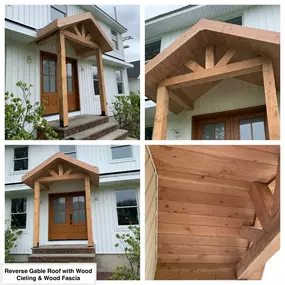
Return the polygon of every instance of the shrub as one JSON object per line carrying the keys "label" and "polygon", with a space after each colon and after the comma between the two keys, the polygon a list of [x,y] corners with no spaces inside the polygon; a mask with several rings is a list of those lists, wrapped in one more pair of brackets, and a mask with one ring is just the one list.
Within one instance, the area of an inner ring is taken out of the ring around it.
{"label": "shrub", "polygon": [[[30,100],[31,94],[30,90],[32,86],[20,81],[15,84],[22,90],[23,98],[16,98],[13,93],[5,92],[5,140],[26,140],[37,139],[37,131],[39,131],[41,135],[41,138],[48,139],[57,139],[58,137],[57,133],[53,129],[47,125],[47,121],[44,119],[40,119],[44,111],[44,107],[41,107],[39,102],[37,102],[33,105]],[[25,129],[29,125],[33,126],[33,131],[29,132]]]}
{"label": "shrub", "polygon": [[114,117],[117,121],[119,124],[120,128],[127,130],[130,137],[132,137],[138,139],[140,138],[140,96],[133,92],[131,92],[129,96],[116,96],[116,101],[112,102],[113,106],[113,113]]}
{"label": "shrub", "polygon": [[18,238],[22,233],[22,231],[17,229],[12,228],[9,226],[5,231],[5,263],[11,263],[15,261],[14,258],[10,256],[11,250],[17,246],[16,243],[16,242]]}
{"label": "shrub", "polygon": [[110,280],[140,280],[140,228],[135,226],[129,226],[129,230],[131,231],[131,234],[117,234],[116,237],[119,241],[119,243],[115,244],[115,247],[120,247],[124,251],[123,258],[126,258],[128,262],[128,266],[118,266],[115,273],[110,277]]}

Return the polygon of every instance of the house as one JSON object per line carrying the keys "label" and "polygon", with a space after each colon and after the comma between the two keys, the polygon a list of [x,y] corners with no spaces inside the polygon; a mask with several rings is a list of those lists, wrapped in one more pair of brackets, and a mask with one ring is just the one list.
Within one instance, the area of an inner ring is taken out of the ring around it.
{"label": "house", "polygon": [[140,60],[136,61],[131,62],[132,65],[133,63],[133,67],[128,69],[127,72],[128,76],[130,92],[131,91],[137,94],[141,93],[140,92]]}
{"label": "house", "polygon": [[280,248],[280,147],[276,145],[269,146],[257,145],[228,146],[214,145],[151,145],[146,148],[145,165],[146,169],[145,198],[146,216],[145,221],[145,274],[146,280],[260,280],[264,272],[268,272],[267,263]]}
{"label": "house", "polygon": [[12,252],[17,262],[97,262],[99,272],[115,272],[116,266],[124,264],[124,259],[120,258],[123,250],[114,246],[118,241],[115,234],[129,233],[128,225],[139,225],[140,221],[140,193],[140,154],[138,146],[124,145],[109,146],[103,145],[82,145],[78,146],[70,145],[32,145],[28,146],[6,146],[5,159],[5,213],[6,227],[11,226],[22,230],[23,232],[17,241],[17,245]]}
{"label": "house", "polygon": [[127,68],[133,66],[125,60],[123,41],[122,35],[128,30],[96,5],[5,5],[5,90],[18,97],[22,96],[21,90],[14,85],[19,81],[32,85],[32,103],[39,102],[45,107],[44,116],[51,126],[58,132],[60,136],[69,139],[96,139],[109,134],[105,139],[122,139],[126,137],[126,132],[118,129],[116,122],[110,121],[108,116],[112,116],[112,103],[117,95],[129,95]]}
{"label": "house", "polygon": [[222,140],[226,139],[245,140],[263,140],[268,139],[279,140],[280,136],[279,116],[280,78],[280,6],[266,5],[190,5],[150,19],[145,22],[146,41],[145,94],[149,99],[145,104],[146,132],[146,139],[157,139],[180,140],[190,139],[207,140]]}

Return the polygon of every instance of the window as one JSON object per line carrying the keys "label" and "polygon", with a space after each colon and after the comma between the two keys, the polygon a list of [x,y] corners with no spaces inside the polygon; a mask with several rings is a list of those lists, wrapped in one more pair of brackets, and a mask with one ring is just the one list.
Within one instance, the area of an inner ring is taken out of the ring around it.
{"label": "window", "polygon": [[266,140],[268,136],[267,134],[267,130],[266,111],[265,107],[256,107],[252,108],[232,111],[219,113],[215,114],[209,114],[193,117],[193,123],[192,121],[193,131],[193,139],[206,140]]}
{"label": "window", "polygon": [[72,74],[73,72],[72,63],[68,62],[66,64],[66,75],[67,81],[66,79],[67,83],[67,92],[71,93],[72,91],[73,93],[73,74]]}
{"label": "window", "polygon": [[234,24],[237,25],[242,25],[242,16],[238,16],[240,17],[234,17],[236,18],[229,19],[223,22]]}
{"label": "window", "polygon": [[160,53],[161,45],[161,40],[154,42],[147,44],[146,43],[145,50],[145,61],[151,60],[153,58],[158,54]]}
{"label": "window", "polygon": [[67,14],[67,6],[65,5],[52,5],[51,8],[51,21],[52,21],[59,18],[64,18]]}
{"label": "window", "polygon": [[53,59],[43,58],[43,64],[42,62],[43,72],[43,92],[46,93],[55,93],[56,91],[56,63],[55,59]]}
{"label": "window", "polygon": [[116,78],[117,82],[118,94],[122,94],[124,93],[123,78],[122,74],[122,70],[116,70]]}
{"label": "window", "polygon": [[115,50],[119,50],[118,45],[118,41],[117,32],[113,30],[111,30],[111,40],[112,38],[113,47]]}
{"label": "window", "polygon": [[74,145],[60,145],[60,152],[61,152],[74,158],[78,157],[77,156],[76,151],[76,146]]}
{"label": "window", "polygon": [[92,66],[93,79],[94,93],[96,95],[100,95],[99,90],[99,86],[98,71],[96,66]]}
{"label": "window", "polygon": [[118,223],[119,226],[126,225],[135,225],[139,224],[138,214],[137,195],[136,190],[119,190],[117,191],[116,192],[116,204]]}
{"label": "window", "polygon": [[26,198],[19,198],[15,199],[12,199],[11,202],[11,227],[14,228],[21,229],[25,229],[26,227],[26,221],[27,219],[26,214],[27,216],[26,209]]}
{"label": "window", "polygon": [[20,148],[15,148],[14,151],[14,171],[28,170],[28,147],[22,147]]}
{"label": "window", "polygon": [[151,127],[146,127],[145,130],[145,140],[152,140],[153,128],[153,126],[149,126]]}
{"label": "window", "polygon": [[112,160],[119,160],[123,159],[132,158],[132,147],[129,145],[121,145],[119,146],[111,146],[112,158]]}

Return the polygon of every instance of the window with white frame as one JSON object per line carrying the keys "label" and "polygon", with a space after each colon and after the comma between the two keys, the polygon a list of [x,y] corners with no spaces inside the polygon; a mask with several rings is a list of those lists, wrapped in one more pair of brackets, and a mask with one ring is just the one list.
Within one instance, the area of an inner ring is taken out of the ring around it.
{"label": "window with white frame", "polygon": [[51,21],[52,21],[59,18],[64,18],[67,14],[67,5],[51,5],[50,8]]}
{"label": "window with white frame", "polygon": [[28,170],[28,147],[21,147],[17,148],[14,148],[14,171],[17,171]]}
{"label": "window with white frame", "polygon": [[113,45],[113,47],[115,50],[119,50],[118,43],[118,41],[117,32],[113,30],[111,30],[111,37]]}
{"label": "window with white frame", "polygon": [[99,95],[99,86],[98,71],[96,66],[92,66],[93,79],[94,93],[95,95]]}
{"label": "window with white frame", "polygon": [[116,70],[116,76],[117,84],[118,94],[123,94],[124,92],[123,77],[123,75],[122,70]]}
{"label": "window with white frame", "polygon": [[133,157],[132,148],[132,146],[130,145],[117,145],[115,146],[111,146],[112,160],[120,160],[129,159]]}
{"label": "window with white frame", "polygon": [[74,158],[78,157],[77,156],[76,151],[76,146],[74,145],[60,145],[60,152],[61,152]]}
{"label": "window with white frame", "polygon": [[26,223],[27,219],[26,206],[27,202],[26,198],[16,198],[11,200],[11,227],[13,228],[22,229],[26,229]]}
{"label": "window with white frame", "polygon": [[116,193],[116,206],[118,222],[118,225],[121,226],[131,225],[135,225],[139,224],[138,210],[137,197],[137,192],[134,188],[129,190],[117,190]]}

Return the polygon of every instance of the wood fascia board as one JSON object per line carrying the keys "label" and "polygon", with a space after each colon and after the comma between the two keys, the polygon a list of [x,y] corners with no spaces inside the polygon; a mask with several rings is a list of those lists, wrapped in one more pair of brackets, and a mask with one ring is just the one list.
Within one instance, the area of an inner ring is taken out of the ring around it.
{"label": "wood fascia board", "polygon": [[227,51],[224,55],[218,62],[215,66],[216,67],[227,65],[232,58],[236,53],[236,50],[232,49],[231,49]]}
{"label": "wood fascia board", "polygon": [[79,36],[73,33],[66,30],[64,30],[62,31],[66,39],[68,39],[85,46],[90,48],[97,49],[99,48],[99,45],[94,42],[91,41],[86,39],[85,37],[81,36]]}
{"label": "wood fascia board", "polygon": [[280,211],[277,212],[270,220],[266,227],[262,230],[262,234],[260,238],[249,248],[247,252],[237,265],[236,268],[237,279],[241,279],[244,280],[248,279],[268,261],[280,248]]}
{"label": "wood fascia board", "polygon": [[175,76],[171,78],[168,78],[159,83],[161,84],[159,85],[168,87],[169,89],[173,89],[185,87],[197,84],[202,84],[208,82],[210,82],[227,78],[235,77],[246,74],[261,71],[264,63],[268,62],[268,59],[264,58],[255,58],[251,59],[226,65],[227,66],[216,67],[203,71],[191,73],[183,75]]}
{"label": "wood fascia board", "polygon": [[266,227],[267,224],[270,218],[270,214],[266,205],[264,198],[264,187],[269,187],[266,185],[261,183],[255,182],[254,182],[249,192],[250,197],[253,204],[258,218],[263,228]]}
{"label": "wood fascia board", "polygon": [[248,226],[244,226],[241,228],[240,235],[241,237],[249,240],[250,242],[254,243],[259,239],[262,234],[262,229],[260,229],[253,227]]}
{"label": "wood fascia board", "polygon": [[197,72],[205,70],[205,68],[204,68],[195,61],[193,60],[189,60],[183,64],[189,69],[194,72]]}

